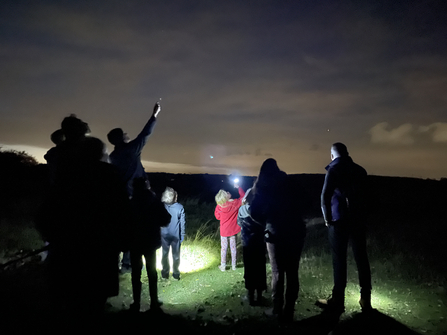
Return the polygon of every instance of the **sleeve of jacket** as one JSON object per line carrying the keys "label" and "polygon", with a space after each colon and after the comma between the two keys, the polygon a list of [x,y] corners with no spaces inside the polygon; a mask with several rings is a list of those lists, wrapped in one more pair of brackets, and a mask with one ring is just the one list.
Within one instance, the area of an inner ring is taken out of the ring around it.
{"label": "sleeve of jacket", "polygon": [[238,191],[240,198],[241,201],[242,199],[245,195],[245,193],[241,187],[238,187]]}
{"label": "sleeve of jacket", "polygon": [[242,227],[243,217],[242,219],[241,214],[240,209],[239,209],[237,217],[237,222],[238,226]]}
{"label": "sleeve of jacket", "polygon": [[215,214],[216,219],[220,221],[221,219],[221,212],[220,207],[218,204],[215,209],[214,216]]}
{"label": "sleeve of jacket", "polygon": [[335,177],[333,172],[329,169],[325,177],[325,179],[321,195],[321,207],[323,215],[325,222],[329,222],[332,221],[332,217],[331,202],[332,196],[335,190]]}
{"label": "sleeve of jacket", "polygon": [[185,231],[186,221],[184,208],[182,205],[179,211],[179,215],[180,227],[181,242],[183,242],[185,237]]}
{"label": "sleeve of jacket", "polygon": [[152,133],[152,132],[155,127],[156,123],[156,119],[153,115],[151,117],[146,124],[138,136],[133,140],[129,142],[129,146],[135,154],[140,154],[148,140],[148,139]]}

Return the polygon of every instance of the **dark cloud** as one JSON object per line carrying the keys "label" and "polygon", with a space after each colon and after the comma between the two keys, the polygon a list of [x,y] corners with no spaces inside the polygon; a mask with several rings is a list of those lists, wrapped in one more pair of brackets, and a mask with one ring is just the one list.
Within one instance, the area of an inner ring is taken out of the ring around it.
{"label": "dark cloud", "polygon": [[[288,172],[322,172],[328,156],[326,148],[333,142],[344,141],[355,152],[373,152],[380,145],[384,157],[393,157],[390,143],[425,146],[435,158],[443,155],[447,76],[445,33],[447,20],[439,2],[402,1],[318,2],[276,1],[132,1],[79,1],[75,2],[41,1],[22,5],[15,1],[4,1],[0,6],[0,101],[0,132],[4,143],[50,146],[49,135],[66,115],[74,112],[90,124],[93,134],[105,140],[107,131],[115,127],[123,127],[132,136],[136,136],[148,118],[155,101],[162,97],[163,110],[156,129],[143,156],[148,161],[171,163],[176,167],[231,168],[238,165],[255,173],[265,157],[276,157]],[[423,152],[407,150],[389,173],[404,175],[408,169],[402,165]],[[424,170],[427,176],[442,176],[444,170],[433,164]],[[371,163],[380,173],[380,158]]]}

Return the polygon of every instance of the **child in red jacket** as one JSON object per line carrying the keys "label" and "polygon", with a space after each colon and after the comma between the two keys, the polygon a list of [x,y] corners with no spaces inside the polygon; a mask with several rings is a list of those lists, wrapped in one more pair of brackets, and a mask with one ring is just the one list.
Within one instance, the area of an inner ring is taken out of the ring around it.
{"label": "child in red jacket", "polygon": [[228,237],[230,240],[230,246],[232,262],[232,269],[236,270],[236,259],[237,255],[236,250],[236,235],[242,230],[237,224],[237,219],[238,211],[245,193],[239,185],[235,184],[235,188],[238,188],[239,195],[239,199],[231,199],[231,194],[224,190],[220,190],[215,197],[217,205],[215,211],[215,218],[220,221],[221,249],[221,264],[219,267],[221,271],[226,271],[226,258],[228,246]]}

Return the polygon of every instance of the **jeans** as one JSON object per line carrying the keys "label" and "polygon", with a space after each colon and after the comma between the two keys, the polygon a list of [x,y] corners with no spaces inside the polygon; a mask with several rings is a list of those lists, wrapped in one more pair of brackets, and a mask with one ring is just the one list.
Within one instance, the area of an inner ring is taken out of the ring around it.
{"label": "jeans", "polygon": [[169,236],[165,236],[167,237],[161,236],[162,248],[162,277],[167,278],[169,275],[170,271],[169,256],[169,252],[172,247],[173,269],[173,276],[177,278],[180,274],[179,266],[180,264],[180,251],[181,243],[179,239],[175,237]]}
{"label": "jeans", "polygon": [[[277,241],[277,243],[271,243],[267,242],[267,248],[272,270],[272,297],[275,312],[280,312],[283,308],[286,310],[293,311],[295,303],[298,297],[299,287],[299,279],[298,274],[300,258],[304,244],[304,238],[300,238],[296,240],[287,242],[283,241]],[[284,296],[284,289],[285,279],[287,282],[287,287]]]}
{"label": "jeans", "polygon": [[351,241],[352,249],[355,261],[357,266],[359,279],[359,284],[361,288],[361,294],[365,295],[369,295],[371,291],[371,275],[369,262],[366,247],[366,234],[364,225],[359,225],[351,221],[337,221],[328,227],[329,242],[331,247],[333,263],[333,273],[334,281],[333,296],[342,298],[347,284],[347,256],[348,242]]}

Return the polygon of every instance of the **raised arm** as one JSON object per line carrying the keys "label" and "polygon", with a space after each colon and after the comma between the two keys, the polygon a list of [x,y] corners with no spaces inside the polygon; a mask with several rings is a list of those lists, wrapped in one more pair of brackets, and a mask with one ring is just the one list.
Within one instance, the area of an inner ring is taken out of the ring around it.
{"label": "raised arm", "polygon": [[160,106],[159,102],[157,102],[154,107],[152,115],[138,136],[133,140],[129,142],[130,147],[131,147],[136,154],[140,154],[148,139],[152,133],[153,129],[155,128],[157,117],[161,110],[161,106]]}

